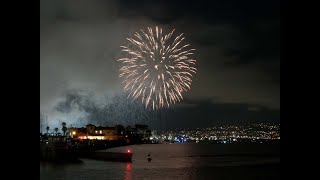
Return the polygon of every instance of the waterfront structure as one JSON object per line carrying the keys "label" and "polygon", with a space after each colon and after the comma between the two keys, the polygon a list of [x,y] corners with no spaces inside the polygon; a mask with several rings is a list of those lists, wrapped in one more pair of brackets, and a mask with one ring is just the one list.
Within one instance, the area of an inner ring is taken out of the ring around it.
{"label": "waterfront structure", "polygon": [[100,140],[119,140],[123,138],[124,136],[123,131],[122,133],[118,130],[117,126],[115,127],[107,127],[97,126],[90,124],[86,125],[86,128],[73,128],[75,127],[68,128],[69,135],[73,138],[77,139],[81,139]]}

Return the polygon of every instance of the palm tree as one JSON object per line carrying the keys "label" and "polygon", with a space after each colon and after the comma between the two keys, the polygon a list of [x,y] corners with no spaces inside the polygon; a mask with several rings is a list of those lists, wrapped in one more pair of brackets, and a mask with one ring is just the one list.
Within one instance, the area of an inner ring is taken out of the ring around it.
{"label": "palm tree", "polygon": [[50,130],[49,126],[46,127],[47,133],[48,134],[49,134],[49,130]]}
{"label": "palm tree", "polygon": [[57,132],[60,130],[57,128],[56,128],[54,130],[56,133],[57,136]]}
{"label": "palm tree", "polygon": [[64,122],[62,122],[62,127],[63,125],[62,130],[64,135],[66,135],[67,130],[66,123]]}

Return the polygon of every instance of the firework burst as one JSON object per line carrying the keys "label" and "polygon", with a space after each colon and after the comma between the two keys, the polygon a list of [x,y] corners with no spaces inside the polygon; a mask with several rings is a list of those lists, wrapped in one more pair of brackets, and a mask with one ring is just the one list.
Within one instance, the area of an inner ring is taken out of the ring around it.
{"label": "firework burst", "polygon": [[138,99],[144,104],[146,108],[150,107],[154,110],[162,108],[180,102],[183,98],[182,94],[190,90],[193,76],[197,70],[194,66],[196,65],[196,60],[191,58],[195,49],[190,49],[188,44],[183,43],[184,38],[182,33],[178,36],[173,36],[174,30],[168,34],[164,35],[161,28],[156,27],[153,29],[148,27],[146,31],[136,32],[133,38],[126,38],[129,42],[129,46],[121,46],[122,50],[125,54],[125,57],[117,60],[121,63],[119,77],[123,79],[124,91],[129,92],[128,98],[131,97],[135,100]]}

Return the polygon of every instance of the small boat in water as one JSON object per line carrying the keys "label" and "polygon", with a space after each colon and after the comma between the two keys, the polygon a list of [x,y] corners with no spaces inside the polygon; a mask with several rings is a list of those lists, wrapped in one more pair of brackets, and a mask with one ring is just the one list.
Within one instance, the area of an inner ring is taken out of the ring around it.
{"label": "small boat in water", "polygon": [[132,152],[129,150],[126,151],[128,152],[117,152],[99,151],[95,151],[91,152],[84,157],[97,160],[112,161],[128,162],[132,162]]}

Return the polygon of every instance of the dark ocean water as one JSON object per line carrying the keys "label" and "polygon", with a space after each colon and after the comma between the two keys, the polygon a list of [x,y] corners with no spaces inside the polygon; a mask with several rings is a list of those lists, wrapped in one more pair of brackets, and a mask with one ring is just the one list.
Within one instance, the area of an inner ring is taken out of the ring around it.
{"label": "dark ocean water", "polygon": [[[56,165],[45,163],[40,163],[40,180],[60,179],[71,180],[87,180],[91,179],[104,180],[122,179],[126,180],[137,179],[151,179],[168,180],[172,179],[177,180],[179,179],[184,180],[193,179],[197,180],[216,179],[241,179],[245,180],[252,179],[280,179],[280,145],[275,145],[253,144],[249,145],[233,144],[212,144],[190,143],[179,143],[167,144],[154,144],[136,145],[111,149],[107,151],[126,152],[129,148],[133,153],[133,163],[110,162],[82,159],[82,163],[78,164],[70,164]],[[147,154],[151,152],[152,162],[147,163]]]}

